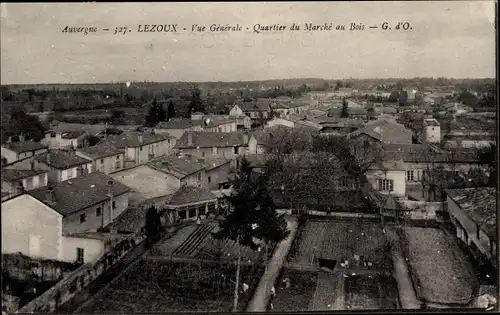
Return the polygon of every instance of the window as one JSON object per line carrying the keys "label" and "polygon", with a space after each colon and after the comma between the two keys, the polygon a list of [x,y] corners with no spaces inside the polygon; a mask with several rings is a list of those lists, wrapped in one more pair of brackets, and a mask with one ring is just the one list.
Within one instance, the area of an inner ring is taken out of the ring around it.
{"label": "window", "polygon": [[414,181],[414,170],[407,170],[407,180],[410,181]]}
{"label": "window", "polygon": [[67,175],[67,170],[62,170],[61,175],[61,177],[62,181],[66,180],[68,176]]}
{"label": "window", "polygon": [[100,162],[102,165],[104,163],[104,159],[101,159]]}
{"label": "window", "polygon": [[115,164],[115,169],[120,169],[121,168],[121,164],[120,161],[116,161]]}
{"label": "window", "polygon": [[210,203],[208,206],[208,211],[214,213],[215,213],[216,207],[215,203]]}
{"label": "window", "polygon": [[191,218],[196,216],[196,208],[193,208],[189,209],[189,217]]}
{"label": "window", "polygon": [[186,210],[180,210],[178,211],[179,215],[179,218],[182,219],[186,219]]}
{"label": "window", "polygon": [[208,176],[208,183],[211,183],[211,178],[212,177]]}
{"label": "window", "polygon": [[86,222],[86,214],[84,213],[80,215],[80,223],[82,223]]}
{"label": "window", "polygon": [[393,185],[394,181],[393,180],[383,179],[379,179],[379,190],[384,191],[393,191]]}
{"label": "window", "polygon": [[198,210],[199,215],[205,215],[206,213],[205,209],[206,211],[206,209],[205,205],[203,205],[199,207]]}
{"label": "window", "polygon": [[102,215],[102,208],[101,207],[97,207],[96,212],[96,216],[98,216],[98,217]]}
{"label": "window", "polygon": [[82,248],[77,248],[77,257],[76,261],[82,263],[84,262],[84,249]]}
{"label": "window", "polygon": [[197,175],[198,179],[199,182],[201,179],[201,173],[198,173],[198,177]]}
{"label": "window", "polygon": [[112,204],[112,208],[115,209],[116,209],[116,201],[113,201]]}
{"label": "window", "polygon": [[116,160],[120,160],[120,155],[117,155],[116,158]]}
{"label": "window", "polygon": [[142,145],[140,148],[140,151],[144,150],[143,149]]}
{"label": "window", "polygon": [[205,157],[205,152],[202,152],[202,157]]}
{"label": "window", "polygon": [[51,132],[50,135],[51,138],[55,138],[56,137],[56,133],[55,132]]}
{"label": "window", "polygon": [[235,148],[234,146],[234,154],[237,155],[238,153],[238,149],[240,148],[236,146]]}

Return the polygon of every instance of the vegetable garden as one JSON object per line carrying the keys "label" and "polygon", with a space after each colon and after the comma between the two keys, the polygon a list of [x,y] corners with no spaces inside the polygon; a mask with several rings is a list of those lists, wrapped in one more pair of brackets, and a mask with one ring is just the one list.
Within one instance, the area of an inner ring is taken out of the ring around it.
{"label": "vegetable garden", "polygon": [[340,261],[347,260],[352,261],[355,254],[364,257],[373,263],[373,267],[385,269],[390,268],[387,255],[388,251],[388,243],[379,225],[371,223],[363,223],[352,220],[310,220],[306,225],[295,247],[295,253],[290,254],[289,262],[293,264],[304,265],[310,265],[319,257]]}
{"label": "vegetable garden", "polygon": [[[124,274],[104,292],[100,296],[93,305],[82,311],[91,313],[110,312],[178,312],[183,311],[226,312],[231,310],[236,266],[232,264],[218,263],[176,262],[164,260],[152,260],[145,258]],[[240,303],[241,311],[245,307],[258,280],[263,272],[263,266],[255,265],[244,265],[242,269],[242,281],[250,286],[250,290],[241,296]]]}

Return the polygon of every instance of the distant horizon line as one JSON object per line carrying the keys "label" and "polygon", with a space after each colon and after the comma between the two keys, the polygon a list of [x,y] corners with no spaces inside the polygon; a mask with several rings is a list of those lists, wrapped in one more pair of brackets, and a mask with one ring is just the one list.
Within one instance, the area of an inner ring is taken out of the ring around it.
{"label": "distant horizon line", "polygon": [[126,84],[127,82],[134,83],[154,83],[158,84],[173,83],[198,84],[217,83],[252,83],[272,81],[309,80],[336,81],[357,80],[357,81],[370,80],[404,80],[427,79],[432,79],[436,80],[440,78],[442,79],[457,80],[496,80],[496,77],[441,77],[383,77],[361,78],[355,78],[351,77],[347,78],[335,78],[329,79],[317,77],[305,77],[303,78],[299,77],[279,78],[271,79],[249,80],[218,81],[152,81],[146,80],[142,81],[134,80],[131,81],[127,80],[118,81],[98,82],[91,83],[89,82],[67,83],[23,83],[1,84],[1,86],[19,86],[42,85],[111,85]]}

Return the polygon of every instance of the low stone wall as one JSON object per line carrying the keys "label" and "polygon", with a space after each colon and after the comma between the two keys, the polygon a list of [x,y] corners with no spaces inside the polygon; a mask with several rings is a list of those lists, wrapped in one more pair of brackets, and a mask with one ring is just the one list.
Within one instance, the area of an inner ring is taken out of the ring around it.
{"label": "low stone wall", "polygon": [[[330,212],[328,213],[323,211],[309,210],[308,209],[308,214],[312,216],[336,217],[343,218],[362,218],[377,219],[381,217],[377,214],[356,213],[344,212]],[[290,209],[277,209],[276,212],[280,214],[283,214],[292,215],[292,210]]]}
{"label": "low stone wall", "polygon": [[139,244],[144,238],[141,232],[136,234],[132,234],[127,238],[109,249],[109,251],[93,262],[85,264],[69,274],[68,276],[57,283],[43,294],[38,297],[17,311],[17,313],[40,313],[53,312],[60,306],[75,296],[79,292],[104,272],[110,268],[115,264],[126,254],[134,248],[133,244]]}
{"label": "low stone wall", "polygon": [[441,210],[442,204],[441,202],[412,201],[408,200],[400,201],[400,203],[404,209],[409,218],[413,220],[436,220],[436,212]]}

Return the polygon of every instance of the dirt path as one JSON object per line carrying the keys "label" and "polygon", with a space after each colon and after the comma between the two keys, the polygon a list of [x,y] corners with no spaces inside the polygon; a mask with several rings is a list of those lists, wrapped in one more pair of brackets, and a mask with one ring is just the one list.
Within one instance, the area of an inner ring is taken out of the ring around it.
{"label": "dirt path", "polygon": [[[395,277],[398,285],[399,296],[401,307],[404,309],[421,309],[421,303],[418,299],[416,295],[406,261],[405,260],[402,251],[399,246],[395,246],[392,251],[392,255],[394,268]],[[385,227],[388,239],[392,241],[393,244],[399,244],[400,240],[395,230],[391,227]]]}
{"label": "dirt path", "polygon": [[249,312],[265,312],[271,295],[271,289],[276,280],[289,252],[297,230],[297,222],[295,218],[287,218],[287,227],[290,231],[288,238],[278,244],[271,259],[268,264],[267,272],[267,276],[262,276],[252,298],[249,303],[247,310]]}

